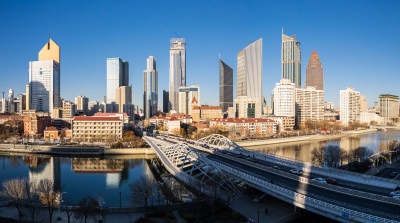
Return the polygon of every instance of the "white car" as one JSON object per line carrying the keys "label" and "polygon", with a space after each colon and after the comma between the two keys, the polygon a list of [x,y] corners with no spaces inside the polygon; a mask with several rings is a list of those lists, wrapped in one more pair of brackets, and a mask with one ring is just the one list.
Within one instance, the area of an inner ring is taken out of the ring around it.
{"label": "white car", "polygon": [[392,191],[394,192],[390,192],[390,196],[392,197],[396,196],[400,196],[400,191]]}
{"label": "white car", "polygon": [[315,178],[311,180],[322,183],[327,183],[325,179],[321,178]]}
{"label": "white car", "polygon": [[301,175],[302,174],[302,170],[300,169],[291,169],[290,171],[291,173]]}

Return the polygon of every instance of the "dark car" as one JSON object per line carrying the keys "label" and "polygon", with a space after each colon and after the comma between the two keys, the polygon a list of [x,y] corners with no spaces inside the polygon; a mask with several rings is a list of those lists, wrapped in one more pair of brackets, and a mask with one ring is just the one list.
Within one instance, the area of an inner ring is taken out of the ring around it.
{"label": "dark car", "polygon": [[331,178],[327,178],[325,179],[328,184],[336,185],[336,183],[337,183],[335,179]]}

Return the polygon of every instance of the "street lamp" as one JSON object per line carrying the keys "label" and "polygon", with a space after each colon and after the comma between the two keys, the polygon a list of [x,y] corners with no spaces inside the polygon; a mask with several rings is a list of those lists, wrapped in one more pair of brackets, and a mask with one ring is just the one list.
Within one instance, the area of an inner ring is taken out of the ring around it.
{"label": "street lamp", "polygon": [[63,193],[64,194],[68,192],[62,192],[57,195],[59,195],[58,198],[59,209],[58,210],[58,219],[61,219],[61,212],[60,214],[61,203],[63,202],[62,197]]}

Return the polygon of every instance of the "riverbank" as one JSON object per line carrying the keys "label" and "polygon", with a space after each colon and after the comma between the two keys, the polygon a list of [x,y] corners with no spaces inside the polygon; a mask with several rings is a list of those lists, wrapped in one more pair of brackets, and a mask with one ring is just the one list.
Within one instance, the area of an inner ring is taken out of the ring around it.
{"label": "riverbank", "polygon": [[125,148],[113,149],[101,147],[73,147],[61,146],[39,145],[27,145],[15,144],[17,145],[9,144],[0,144],[0,152],[7,153],[37,154],[62,155],[67,155],[93,156],[114,155],[155,155],[154,150],[149,147],[145,148]]}
{"label": "riverbank", "polygon": [[340,134],[330,135],[316,135],[300,136],[294,137],[280,138],[263,140],[241,141],[234,142],[240,146],[245,147],[259,146],[266,145],[279,144],[296,142],[307,141],[315,141],[332,140],[355,135],[366,134],[378,131],[377,129],[365,129],[363,130],[357,130],[344,132]]}

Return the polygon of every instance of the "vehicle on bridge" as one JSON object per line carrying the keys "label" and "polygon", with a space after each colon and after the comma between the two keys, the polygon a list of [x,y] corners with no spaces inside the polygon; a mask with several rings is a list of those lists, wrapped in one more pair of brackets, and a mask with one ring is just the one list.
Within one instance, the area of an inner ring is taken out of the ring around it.
{"label": "vehicle on bridge", "polygon": [[290,172],[294,174],[301,175],[302,174],[302,170],[300,169],[291,169]]}
{"label": "vehicle on bridge", "polygon": [[315,178],[311,180],[322,183],[327,183],[327,181],[325,179],[321,178]]}

